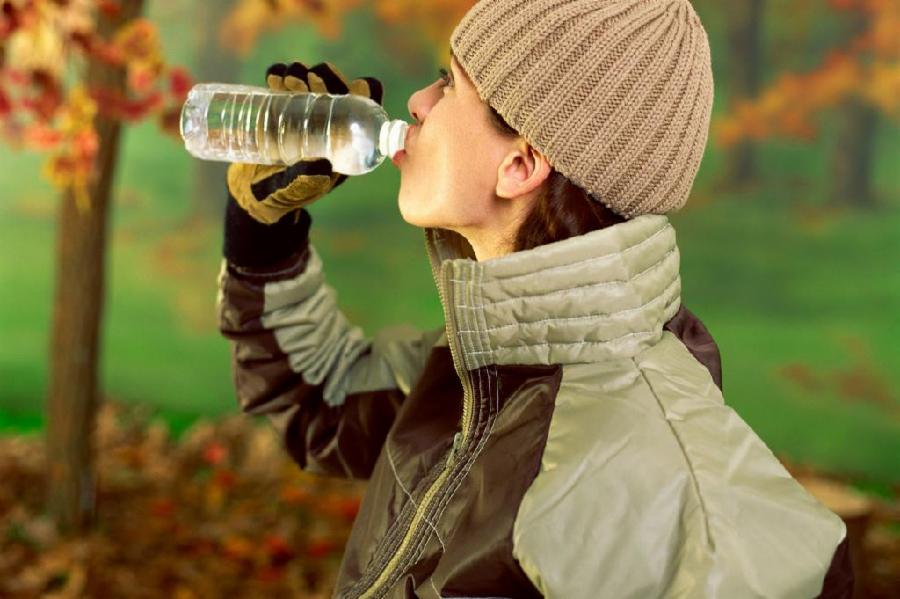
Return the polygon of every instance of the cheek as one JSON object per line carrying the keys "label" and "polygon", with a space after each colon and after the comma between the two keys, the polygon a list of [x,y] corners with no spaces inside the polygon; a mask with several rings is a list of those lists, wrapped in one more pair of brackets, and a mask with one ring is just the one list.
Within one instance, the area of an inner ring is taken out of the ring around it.
{"label": "cheek", "polygon": [[465,199],[472,192],[467,188],[472,182],[464,177],[459,164],[452,155],[441,150],[426,156],[422,152],[416,155],[418,162],[406,164],[401,176],[398,194],[398,206],[400,214],[407,223],[419,227],[448,227],[458,223],[466,205]]}
{"label": "cheek", "polygon": [[466,191],[468,195],[479,190],[484,191],[492,187],[496,176],[495,158],[491,148],[485,146],[485,139],[474,125],[463,120],[457,120],[440,132],[441,138],[437,140],[434,155],[435,167],[432,173],[435,178],[444,181],[445,186]]}
{"label": "cheek", "polygon": [[483,205],[492,198],[496,185],[496,154],[488,144],[490,138],[479,134],[478,124],[436,107],[429,116],[430,124],[421,130],[408,161],[402,171],[398,201],[401,214],[406,221],[417,226],[448,226],[468,224],[483,211]]}

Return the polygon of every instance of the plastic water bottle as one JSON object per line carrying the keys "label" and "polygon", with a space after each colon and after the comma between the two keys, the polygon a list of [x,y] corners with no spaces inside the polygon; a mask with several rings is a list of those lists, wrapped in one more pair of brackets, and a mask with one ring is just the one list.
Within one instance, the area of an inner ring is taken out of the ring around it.
{"label": "plastic water bottle", "polygon": [[181,112],[180,129],[187,151],[195,157],[210,160],[259,164],[292,164],[302,159],[325,158],[330,160],[334,172],[352,175],[367,173],[377,167],[384,159],[403,149],[408,124],[401,120],[390,120],[382,107],[371,99],[351,94],[341,95],[280,91],[259,87],[234,84],[209,83],[195,85],[189,93]]}

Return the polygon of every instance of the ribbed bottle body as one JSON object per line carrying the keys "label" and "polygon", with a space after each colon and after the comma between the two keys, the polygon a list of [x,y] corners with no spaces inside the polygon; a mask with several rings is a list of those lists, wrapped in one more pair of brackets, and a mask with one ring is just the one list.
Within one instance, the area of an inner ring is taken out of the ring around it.
{"label": "ribbed bottle body", "polygon": [[329,158],[335,172],[356,175],[372,171],[387,157],[401,149],[407,124],[401,121],[391,121],[381,106],[372,100],[359,96],[288,92],[243,85],[213,83],[196,85],[189,93],[181,114],[181,131],[187,150],[193,155],[202,159],[259,164],[292,164],[302,159]]}

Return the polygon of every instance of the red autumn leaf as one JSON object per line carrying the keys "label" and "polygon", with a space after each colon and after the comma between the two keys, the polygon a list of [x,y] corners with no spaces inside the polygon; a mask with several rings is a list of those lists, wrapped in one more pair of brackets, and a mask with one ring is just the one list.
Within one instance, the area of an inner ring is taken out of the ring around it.
{"label": "red autumn leaf", "polygon": [[20,9],[10,2],[2,2],[2,11],[0,11],[0,40],[4,39],[21,26],[21,18]]}
{"label": "red autumn leaf", "polygon": [[12,112],[12,102],[4,91],[0,88],[0,118],[5,117]]}
{"label": "red autumn leaf", "polygon": [[160,91],[155,91],[142,98],[127,101],[124,106],[124,111],[122,116],[123,120],[132,121],[137,121],[154,111],[163,103],[163,95]]}
{"label": "red autumn leaf", "polygon": [[176,512],[176,506],[175,502],[168,498],[161,498],[153,501],[150,506],[151,514],[156,517],[166,519],[170,518]]}
{"label": "red autumn leaf", "polygon": [[30,73],[13,67],[5,67],[0,73],[6,77],[10,83],[21,86],[28,85],[31,80]]}
{"label": "red autumn leaf", "polygon": [[251,542],[241,537],[235,536],[230,536],[225,538],[222,544],[222,549],[226,556],[238,561],[245,560],[252,558],[255,548]]}
{"label": "red autumn leaf", "polygon": [[315,559],[326,557],[334,552],[339,548],[338,544],[331,540],[326,538],[318,538],[309,541],[305,549],[305,553],[308,558]]}
{"label": "red autumn leaf", "polygon": [[98,0],[97,5],[98,9],[109,18],[115,18],[121,11],[120,3],[113,0]]}
{"label": "red autumn leaf", "polygon": [[92,89],[90,93],[91,98],[95,101],[100,112],[108,118],[126,121],[134,121],[139,120],[162,105],[163,97],[162,92],[154,91],[141,98],[130,98],[116,91],[105,89]]}
{"label": "red autumn leaf", "polygon": [[69,187],[73,185],[83,185],[91,176],[94,164],[92,160],[79,157],[75,157],[64,153],[56,155],[50,157],[45,165],[45,174],[50,181],[55,185],[59,187]]}
{"label": "red autumn leaf", "polygon": [[53,75],[41,70],[31,71],[28,77],[28,84],[33,90],[33,95],[22,99],[21,106],[32,112],[42,121],[50,121],[63,101],[62,89],[59,81]]}
{"label": "red autumn leaf", "polygon": [[264,546],[270,562],[270,566],[282,566],[289,561],[295,556],[295,551],[282,536],[273,534],[266,537],[264,541]]}
{"label": "red autumn leaf", "polygon": [[261,568],[257,571],[255,576],[257,580],[263,583],[274,583],[283,579],[285,575],[285,569],[277,566],[266,566]]}
{"label": "red autumn leaf", "polygon": [[298,485],[289,485],[282,488],[280,497],[283,502],[294,505],[303,505],[309,503],[311,495],[308,489]]}
{"label": "red autumn leaf", "polygon": [[337,513],[346,520],[352,522],[356,517],[359,511],[360,505],[360,498],[356,497],[347,497],[337,502],[336,509]]}
{"label": "red autumn leaf", "polygon": [[70,157],[65,155],[59,155],[51,158],[50,163],[50,169],[53,174],[62,177],[66,177],[76,170],[76,161]]}
{"label": "red autumn leaf", "polygon": [[155,62],[158,57],[159,48],[157,27],[146,18],[137,18],[127,23],[116,33],[113,43],[123,54],[126,61],[142,61]]}
{"label": "red autumn leaf", "polygon": [[356,497],[346,497],[335,494],[330,494],[322,499],[322,501],[313,505],[314,510],[322,514],[335,518],[352,522],[358,513],[360,505],[360,499]]}
{"label": "red autumn leaf", "polygon": [[206,445],[203,451],[203,458],[208,464],[217,465],[223,462],[228,457],[228,448],[223,444],[217,441],[212,441]]}
{"label": "red autumn leaf", "polygon": [[69,39],[72,44],[81,51],[88,52],[92,43],[92,38],[90,33],[85,31],[74,31],[69,34]]}
{"label": "red autumn leaf", "polygon": [[237,479],[233,471],[226,469],[216,471],[213,477],[213,484],[223,489],[232,489],[236,483]]}
{"label": "red autumn leaf", "polygon": [[154,86],[159,76],[159,65],[154,65],[143,64],[139,65],[131,65],[128,70],[127,75],[127,81],[129,89],[139,93],[146,93]]}
{"label": "red autumn leaf", "polygon": [[170,92],[179,102],[183,102],[192,85],[192,79],[186,69],[179,67],[175,67],[170,70],[169,75]]}
{"label": "red autumn leaf", "polygon": [[79,49],[90,57],[105,63],[118,66],[124,64],[125,56],[121,48],[112,43],[105,41],[93,33],[80,31],[75,31],[70,34],[70,39],[75,47]]}
{"label": "red autumn leaf", "polygon": [[82,130],[75,134],[72,139],[72,145],[73,153],[81,157],[92,158],[96,155],[99,148],[99,139],[96,130],[91,128]]}
{"label": "red autumn leaf", "polygon": [[180,127],[181,111],[182,107],[180,105],[176,106],[170,106],[164,109],[160,113],[158,123],[163,132],[180,138]]}
{"label": "red autumn leaf", "polygon": [[55,148],[63,141],[64,137],[61,132],[40,122],[36,122],[26,127],[23,133],[23,141],[26,147],[37,150],[47,150]]}

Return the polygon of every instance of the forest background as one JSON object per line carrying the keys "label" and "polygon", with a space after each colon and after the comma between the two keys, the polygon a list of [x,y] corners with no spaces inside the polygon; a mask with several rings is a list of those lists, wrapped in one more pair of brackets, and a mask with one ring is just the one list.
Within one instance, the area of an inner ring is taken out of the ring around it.
{"label": "forest background", "polygon": [[[900,273],[900,68],[897,61],[900,19],[879,0],[799,0],[784,3],[740,2],[756,11],[739,27],[723,3],[695,0],[712,46],[715,98],[710,140],[686,208],[673,216],[682,255],[683,302],[706,323],[722,351],[725,400],[783,460],[844,478],[858,491],[888,500],[900,489]],[[148,421],[162,423],[174,438],[197,435],[197,427],[236,414],[227,343],[216,331],[215,302],[224,200],[224,166],[191,159],[177,137],[162,131],[157,118],[142,117],[124,127],[113,184],[99,371],[101,396],[112,405],[140,406]],[[395,117],[410,120],[405,103],[412,92],[432,81],[446,61],[448,32],[470,2],[343,1],[295,2],[253,0],[147,1],[143,10],[166,60],[190,80],[262,84],[266,67],[273,62],[334,63],[347,77],[374,76],[384,82],[386,110]],[[61,202],[74,201],[47,162],[52,143],[8,137],[0,152],[0,433],[9,439],[38,439],[45,430],[57,255],[57,218]],[[352,178],[312,208],[312,236],[346,316],[370,336],[382,326],[405,323],[424,329],[441,325],[442,313],[425,254],[422,232],[401,220],[396,203],[399,173],[388,162],[366,176]],[[849,48],[855,34],[880,29],[873,37],[892,41],[857,60]],[[11,88],[9,60],[0,79],[0,96]],[[221,460],[205,446],[208,466]],[[756,31],[757,44],[746,42],[747,31]],[[0,110],[5,123],[16,112]]]}

